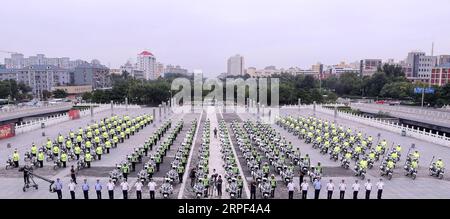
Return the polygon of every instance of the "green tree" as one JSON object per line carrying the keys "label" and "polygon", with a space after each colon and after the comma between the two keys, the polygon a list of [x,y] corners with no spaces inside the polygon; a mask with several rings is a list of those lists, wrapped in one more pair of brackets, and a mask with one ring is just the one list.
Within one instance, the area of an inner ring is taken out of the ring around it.
{"label": "green tree", "polygon": [[54,91],[53,92],[53,97],[58,98],[65,98],[69,95],[68,94],[65,90],[58,89]]}
{"label": "green tree", "polygon": [[43,90],[42,92],[42,96],[43,100],[48,100],[52,95],[52,93],[51,92],[47,90]]}

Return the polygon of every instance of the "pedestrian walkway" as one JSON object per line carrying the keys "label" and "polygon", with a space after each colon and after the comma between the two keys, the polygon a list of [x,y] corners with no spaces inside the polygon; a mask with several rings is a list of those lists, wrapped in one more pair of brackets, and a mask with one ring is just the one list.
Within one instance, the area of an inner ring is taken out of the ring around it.
{"label": "pedestrian walkway", "polygon": [[[217,129],[219,133],[219,123],[216,114],[216,108],[209,106],[207,112],[207,117],[210,121],[210,137],[211,135],[210,143],[209,170],[210,176],[213,172],[213,169],[215,169],[217,174],[222,176],[222,180],[225,175],[225,170],[223,166],[224,164],[221,151],[220,142],[219,138],[214,138],[214,128],[218,128]],[[225,192],[225,188],[229,187],[228,186],[228,184],[225,179],[224,181],[223,179],[222,188],[222,198],[225,199],[229,199],[229,193]],[[213,194],[217,195],[217,191],[214,191]],[[211,198],[218,198],[220,197],[214,196]]]}

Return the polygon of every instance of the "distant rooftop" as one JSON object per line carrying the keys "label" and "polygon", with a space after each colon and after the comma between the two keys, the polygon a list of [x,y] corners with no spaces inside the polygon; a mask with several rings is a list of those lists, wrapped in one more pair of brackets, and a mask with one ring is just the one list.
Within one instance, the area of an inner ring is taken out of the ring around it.
{"label": "distant rooftop", "polygon": [[440,65],[437,67],[442,68],[450,68],[450,63],[447,63],[445,64]]}
{"label": "distant rooftop", "polygon": [[154,56],[151,52],[145,51],[141,52],[139,55],[153,56]]}

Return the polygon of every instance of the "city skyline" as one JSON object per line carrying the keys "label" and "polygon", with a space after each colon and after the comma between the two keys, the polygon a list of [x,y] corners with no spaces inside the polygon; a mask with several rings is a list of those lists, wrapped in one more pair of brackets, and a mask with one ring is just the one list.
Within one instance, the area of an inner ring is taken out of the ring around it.
{"label": "city skyline", "polygon": [[[296,66],[307,68],[315,63],[334,64],[344,60],[350,62],[365,59],[387,59],[404,60],[408,52],[418,50],[431,54],[431,42],[435,43],[434,55],[447,54],[450,49],[450,43],[446,38],[448,31],[444,28],[450,17],[446,10],[450,5],[449,1],[433,1],[432,4],[420,1],[318,1],[310,2],[302,1],[278,3],[269,1],[234,1],[220,2],[198,1],[128,1],[124,3],[99,1],[89,2],[90,7],[86,8],[77,1],[64,2],[44,1],[35,2],[21,1],[1,3],[0,12],[5,17],[1,22],[4,30],[0,38],[0,50],[11,51],[29,55],[43,53],[50,57],[68,57],[86,60],[98,59],[104,64],[112,68],[118,68],[144,49],[150,51],[163,63],[175,63],[190,70],[201,69],[208,75],[217,75],[227,71],[226,59],[236,53],[246,57],[246,66],[253,66],[259,68],[269,65],[285,68]],[[10,54],[0,53],[1,62]],[[79,11],[83,11],[83,16],[79,16]]]}

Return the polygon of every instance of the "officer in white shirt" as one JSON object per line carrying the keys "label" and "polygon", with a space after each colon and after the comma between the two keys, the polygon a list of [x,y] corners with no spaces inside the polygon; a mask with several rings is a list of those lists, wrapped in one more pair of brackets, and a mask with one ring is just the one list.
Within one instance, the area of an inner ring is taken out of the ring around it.
{"label": "officer in white shirt", "polygon": [[309,184],[308,184],[306,180],[305,179],[301,185],[302,195],[302,199],[307,199],[307,192]]}
{"label": "officer in white shirt", "polygon": [[364,186],[365,186],[366,193],[365,195],[365,199],[370,199],[370,195],[372,188],[372,182],[371,184],[370,179],[367,179],[367,181]]}
{"label": "officer in white shirt", "polygon": [[115,185],[112,181],[111,178],[107,184],[107,188],[109,197],[109,199],[114,199],[114,191]]}
{"label": "officer in white shirt", "polygon": [[380,178],[376,185],[378,189],[377,194],[377,199],[381,199],[384,185],[384,183],[381,178]]}
{"label": "officer in white shirt", "polygon": [[129,184],[128,184],[126,179],[124,179],[124,180],[121,184],[121,186],[123,194],[123,199],[128,199],[128,196]]}
{"label": "officer in white shirt", "polygon": [[155,199],[155,196],[156,184],[151,177],[150,180],[148,184],[150,196],[150,199]]}
{"label": "officer in white shirt", "polygon": [[360,183],[359,185],[358,180],[355,180],[355,182],[352,186],[353,192],[353,199],[357,199],[358,194],[360,187]]}
{"label": "officer in white shirt", "polygon": [[332,199],[332,195],[334,190],[334,182],[333,184],[332,179],[330,179],[326,186],[327,192],[327,199]]}
{"label": "officer in white shirt", "polygon": [[344,199],[345,195],[346,187],[345,181],[343,178],[340,184],[339,183],[340,198],[340,199]]}
{"label": "officer in white shirt", "polygon": [[295,188],[295,186],[292,180],[288,183],[287,187],[288,189],[288,199],[293,199],[294,192]]}
{"label": "officer in white shirt", "polygon": [[137,199],[142,199],[142,189],[143,185],[141,181],[138,180],[135,185],[136,191],[136,195]]}
{"label": "officer in white shirt", "polygon": [[69,185],[68,183],[69,192],[70,190],[71,199],[75,199],[75,193],[76,185],[73,180],[74,179],[71,179]]}

